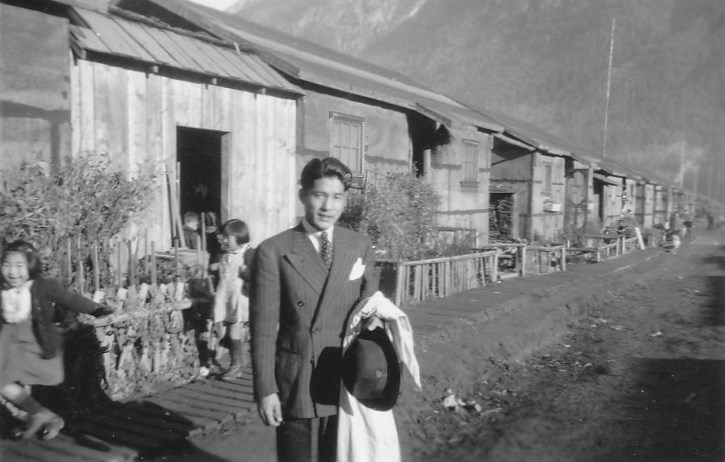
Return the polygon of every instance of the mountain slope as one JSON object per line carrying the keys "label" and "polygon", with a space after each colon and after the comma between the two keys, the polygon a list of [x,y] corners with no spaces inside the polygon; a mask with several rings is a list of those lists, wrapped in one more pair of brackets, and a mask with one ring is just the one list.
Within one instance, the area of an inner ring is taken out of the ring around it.
{"label": "mountain slope", "polygon": [[610,34],[615,19],[614,50],[607,124],[606,153],[610,157],[631,162],[670,177],[679,169],[681,149],[685,146],[690,163],[723,169],[725,138],[722,122],[725,111],[725,36],[725,2],[719,0],[450,0],[246,0],[238,13],[249,19],[342,51],[406,75],[469,104],[511,115],[595,150],[603,151]]}

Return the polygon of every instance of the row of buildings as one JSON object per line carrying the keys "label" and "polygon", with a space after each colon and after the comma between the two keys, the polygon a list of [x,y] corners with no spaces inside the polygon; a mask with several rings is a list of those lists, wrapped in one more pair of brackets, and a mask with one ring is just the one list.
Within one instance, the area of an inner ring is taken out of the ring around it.
{"label": "row of buildings", "polygon": [[462,103],[394,73],[229,15],[183,0],[0,0],[0,146],[5,176],[25,162],[43,161],[57,166],[66,158],[92,152],[108,153],[117,167],[132,174],[143,166],[165,164],[179,182],[178,202],[161,186],[152,202],[146,235],[170,247],[173,234],[169,209],[219,212],[222,220],[239,216],[252,225],[256,241],[290,226],[302,212],[296,198],[301,167],[312,157],[337,156],[352,168],[359,185],[385,173],[414,171],[428,180],[442,196],[437,226],[448,235],[474,234],[478,245],[501,239],[553,240],[599,226],[612,225],[627,214],[645,229],[666,223],[674,212],[692,215],[708,201],[644,171],[634,170],[521,121]]}

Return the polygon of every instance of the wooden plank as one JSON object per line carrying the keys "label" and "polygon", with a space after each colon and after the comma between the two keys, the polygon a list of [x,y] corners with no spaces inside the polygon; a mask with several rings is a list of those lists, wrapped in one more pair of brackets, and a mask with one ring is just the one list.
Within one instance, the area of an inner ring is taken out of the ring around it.
{"label": "wooden plank", "polygon": [[107,453],[88,448],[69,442],[67,438],[63,439],[57,437],[51,440],[45,441],[35,439],[23,441],[0,441],[0,458],[3,462],[22,461],[65,462],[118,462],[126,460],[126,456],[122,453]]}
{"label": "wooden plank", "polygon": [[104,152],[109,153],[109,127],[111,119],[110,108],[113,90],[110,84],[109,67],[103,64],[97,63],[93,63],[93,87],[94,95],[93,99],[94,119],[94,131],[93,136],[95,141],[94,148],[97,152]]}
{"label": "wooden plank", "polygon": [[217,387],[207,386],[199,382],[193,382],[182,387],[183,390],[191,390],[206,393],[212,396],[218,396],[226,398],[233,399],[240,401],[253,401],[253,394],[252,390],[246,388],[238,390],[233,390]]}
{"label": "wooden plank", "polygon": [[159,446],[163,446],[167,443],[177,442],[183,439],[187,433],[186,431],[180,432],[167,428],[163,423],[159,426],[151,424],[146,421],[134,420],[107,414],[101,415],[94,413],[90,413],[82,417],[86,422],[96,424],[103,425],[126,432],[131,435],[138,435],[145,438],[148,437],[159,441]]}
{"label": "wooden plank", "polygon": [[174,413],[162,406],[145,401],[139,401],[141,402],[118,403],[109,403],[107,409],[111,412],[131,412],[153,419],[160,419],[169,422],[173,425],[181,424],[182,425],[193,426],[195,424],[184,417]]}
{"label": "wooden plank", "polygon": [[80,77],[80,70],[77,61],[72,59],[70,67],[70,88],[71,120],[71,156],[74,157],[80,152],[81,129],[81,116]]}
{"label": "wooden plank", "polygon": [[186,396],[169,392],[163,394],[162,399],[168,402],[173,402],[182,405],[187,406],[192,410],[197,410],[207,415],[214,416],[220,420],[227,420],[224,418],[233,414],[234,408],[230,408],[230,406],[211,400],[190,399]]}
{"label": "wooden plank", "polygon": [[135,434],[115,427],[104,422],[98,422],[80,421],[78,425],[84,433],[94,436],[106,441],[125,446],[142,451],[160,450],[163,446],[163,442],[154,438]]}
{"label": "wooden plank", "polygon": [[254,401],[250,399],[239,399],[226,396],[216,395],[201,393],[193,390],[183,389],[176,389],[172,393],[168,393],[164,396],[170,396],[188,400],[193,400],[199,403],[199,405],[205,405],[205,403],[210,403],[214,405],[223,406],[231,413],[235,414],[246,413],[253,407]]}
{"label": "wooden plank", "polygon": [[147,82],[146,76],[142,72],[128,71],[128,95],[127,124],[128,130],[127,141],[128,163],[127,168],[135,176],[139,173],[139,169],[144,165],[148,165],[148,130],[147,103],[147,90],[146,86]]}
{"label": "wooden plank", "polygon": [[188,435],[190,431],[197,427],[196,425],[181,416],[174,414],[170,416],[168,411],[164,411],[167,415],[163,413],[147,414],[137,409],[133,409],[128,407],[107,407],[97,411],[95,413],[103,418],[107,417],[112,418],[123,419],[132,422],[140,421],[152,426],[157,427],[164,428],[172,432]]}
{"label": "wooden plank", "polygon": [[251,368],[246,370],[250,373],[238,379],[220,381],[218,380],[207,382],[211,384],[216,388],[219,388],[231,390],[237,390],[241,392],[246,391],[252,393],[253,387],[251,377]]}
{"label": "wooden plank", "polygon": [[148,398],[147,401],[157,404],[170,410],[191,421],[198,426],[206,428],[212,426],[220,424],[225,415],[224,413],[216,412],[197,408],[192,406],[188,403],[181,403],[174,400],[169,400],[159,396]]}
{"label": "wooden plank", "polygon": [[79,119],[80,125],[73,130],[79,132],[79,150],[81,153],[93,150],[95,147],[95,98],[94,100],[95,89],[94,64],[84,60],[78,60],[79,110]]}
{"label": "wooden plank", "polygon": [[107,66],[108,73],[106,74],[108,79],[105,98],[103,94],[98,95],[100,99],[105,100],[108,106],[107,121],[107,136],[108,142],[107,151],[110,155],[111,159],[114,164],[122,167],[124,171],[128,172],[128,134],[129,130],[128,121],[128,105],[129,101],[128,90],[128,83],[129,73],[126,69],[115,67]]}
{"label": "wooden plank", "polygon": [[[160,126],[161,131],[160,142],[160,151],[161,157],[159,160],[164,163],[173,162],[175,165],[176,159],[176,129],[175,106],[176,106],[174,94],[175,88],[171,79],[162,79]],[[174,222],[170,219],[171,203],[166,180],[165,175],[160,175],[164,187],[162,187],[164,204],[163,211],[163,226],[159,248],[158,250],[171,247],[173,243],[171,239],[174,234]]]}
{"label": "wooden plank", "polygon": [[63,451],[66,453],[72,454],[80,461],[102,461],[107,462],[128,460],[129,459],[134,460],[137,454],[135,451],[130,451],[124,448],[119,448],[105,444],[99,441],[91,441],[83,435],[76,434],[72,435],[62,433],[55,438],[41,444],[46,444],[50,446],[55,450]]}
{"label": "wooden plank", "polygon": [[[162,131],[163,83],[165,78],[151,74],[146,79],[146,117],[147,149],[146,158],[154,165],[160,165],[163,159],[162,142]],[[155,226],[151,227],[148,238],[151,242],[160,243],[166,243],[168,234],[163,231],[168,229],[166,220],[168,215],[164,206],[164,177],[160,174],[157,182],[159,193],[155,194],[149,206],[149,215],[154,218]]]}
{"label": "wooden plank", "polygon": [[215,115],[217,109],[215,105],[216,100],[214,96],[220,88],[214,85],[209,85],[200,88],[200,109],[199,126],[206,129],[217,130],[219,129],[214,125]]}

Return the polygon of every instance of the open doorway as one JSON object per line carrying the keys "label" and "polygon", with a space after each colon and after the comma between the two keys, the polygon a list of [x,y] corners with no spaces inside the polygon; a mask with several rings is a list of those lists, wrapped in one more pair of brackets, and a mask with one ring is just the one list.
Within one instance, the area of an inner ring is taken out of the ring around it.
{"label": "open doorway", "polygon": [[489,239],[492,241],[508,241],[512,240],[516,237],[516,222],[514,193],[490,193],[489,200]]}
{"label": "open doorway", "polygon": [[[199,218],[204,217],[204,228],[209,232],[205,235],[207,248],[212,254],[218,251],[219,242],[216,237],[222,205],[221,201],[222,193],[222,136],[226,133],[217,131],[183,127],[177,127],[177,159],[179,170],[179,204],[181,217],[194,212]],[[195,248],[195,242],[191,239],[186,239],[185,246]]]}

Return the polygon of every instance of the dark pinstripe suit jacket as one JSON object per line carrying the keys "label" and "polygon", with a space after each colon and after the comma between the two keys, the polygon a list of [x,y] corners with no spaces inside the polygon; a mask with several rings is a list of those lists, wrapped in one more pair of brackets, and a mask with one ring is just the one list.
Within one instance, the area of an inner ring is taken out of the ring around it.
{"label": "dark pinstripe suit jacket", "polygon": [[[250,306],[251,336],[255,396],[257,400],[274,393],[279,393],[284,417],[307,418],[332,415],[337,412],[340,352],[346,317],[360,298],[371,296],[377,289],[378,283],[374,276],[374,253],[369,239],[365,235],[337,226],[333,230],[333,264],[329,273],[301,224],[260,243],[255,256]],[[359,277],[351,279],[353,268],[360,269],[365,267]]]}

